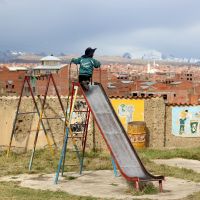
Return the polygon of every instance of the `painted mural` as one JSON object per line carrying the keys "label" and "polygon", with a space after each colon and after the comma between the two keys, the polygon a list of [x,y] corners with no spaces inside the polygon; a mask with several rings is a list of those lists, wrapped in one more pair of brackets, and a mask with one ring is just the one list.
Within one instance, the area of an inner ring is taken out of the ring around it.
{"label": "painted mural", "polygon": [[185,107],[176,107],[172,108],[172,134],[176,136],[187,137],[200,137],[200,106],[187,106],[189,107],[183,106]]}
{"label": "painted mural", "polygon": [[113,106],[115,111],[117,114],[125,129],[127,130],[128,123],[134,121],[144,121],[144,100],[126,99],[111,99],[111,102]]}

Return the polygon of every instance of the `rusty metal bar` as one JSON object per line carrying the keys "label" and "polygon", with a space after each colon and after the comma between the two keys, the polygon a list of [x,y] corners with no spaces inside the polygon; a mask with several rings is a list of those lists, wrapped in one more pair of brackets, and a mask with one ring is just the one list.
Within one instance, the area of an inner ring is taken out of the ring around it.
{"label": "rusty metal bar", "polygon": [[17,109],[13,124],[12,131],[9,144],[7,152],[7,156],[9,156],[10,151],[12,143],[13,137],[14,136],[16,123],[19,110],[19,109],[21,102],[23,91],[25,84],[25,83],[27,79],[27,77],[25,76],[22,86],[20,94],[20,97],[18,102]]}

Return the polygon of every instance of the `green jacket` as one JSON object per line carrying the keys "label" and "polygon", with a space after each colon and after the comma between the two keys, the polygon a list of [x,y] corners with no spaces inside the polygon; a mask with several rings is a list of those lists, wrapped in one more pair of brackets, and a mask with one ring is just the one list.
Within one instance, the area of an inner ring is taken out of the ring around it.
{"label": "green jacket", "polygon": [[93,72],[94,67],[95,68],[99,68],[101,64],[100,62],[93,58],[88,58],[80,57],[78,58],[72,58],[71,62],[76,64],[80,64],[79,73],[79,75],[83,75],[92,76]]}

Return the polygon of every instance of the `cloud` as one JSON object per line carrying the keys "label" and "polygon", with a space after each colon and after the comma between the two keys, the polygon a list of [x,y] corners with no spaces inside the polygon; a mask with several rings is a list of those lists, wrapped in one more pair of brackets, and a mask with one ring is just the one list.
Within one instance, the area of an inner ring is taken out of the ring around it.
{"label": "cloud", "polygon": [[89,42],[87,41],[83,42],[82,46],[89,46],[93,44],[94,46],[98,46],[100,50],[99,51],[102,55],[101,49],[108,53],[115,54],[119,54],[125,52],[143,52],[149,50],[155,50],[160,51],[164,53],[173,54],[178,56],[193,57],[191,56],[199,57],[199,49],[200,37],[198,37],[200,34],[200,23],[198,24],[194,24],[190,26],[175,29],[171,28],[157,27],[153,28],[145,28],[122,33],[118,34],[114,34],[101,35],[97,37],[92,38]]}
{"label": "cloud", "polygon": [[200,50],[197,44],[199,41],[199,34],[200,14],[199,9],[200,5],[200,1],[196,0],[170,0],[166,1],[154,0],[84,0],[59,0],[55,1],[43,0],[0,0],[0,2],[7,2],[0,5],[0,22],[1,26],[0,39],[1,48],[6,49],[16,49],[30,51],[37,51],[58,52],[63,51],[67,53],[81,53],[83,49],[88,46],[94,46],[98,47],[98,52],[102,54],[106,53],[111,54],[121,54],[130,49],[154,49],[165,52],[174,53],[180,55],[193,55],[197,56]]}
{"label": "cloud", "polygon": [[0,0],[0,4],[5,4],[6,2],[6,0]]}

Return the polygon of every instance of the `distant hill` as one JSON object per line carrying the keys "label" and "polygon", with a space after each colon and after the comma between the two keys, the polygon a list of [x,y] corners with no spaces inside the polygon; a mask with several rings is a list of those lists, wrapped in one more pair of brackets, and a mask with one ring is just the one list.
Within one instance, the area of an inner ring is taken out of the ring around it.
{"label": "distant hill", "polygon": [[[147,61],[143,61],[138,59],[138,60],[136,59],[132,60],[134,59],[125,58],[121,56],[100,56],[96,55],[98,56],[93,57],[98,60],[103,64],[120,63],[122,64],[137,63],[135,62],[140,63],[147,63]],[[64,62],[69,63],[71,59],[75,57],[79,57],[81,55],[66,55],[61,57],[60,57],[63,61]]]}
{"label": "distant hill", "polygon": [[30,62],[38,62],[41,57],[43,57],[42,55],[38,54],[22,52],[12,51],[8,50],[6,51],[0,51],[0,62],[4,63],[17,62],[27,62],[25,61]]}
{"label": "distant hill", "polygon": [[127,52],[123,54],[123,58],[126,58],[131,59],[132,57],[130,53]]}
{"label": "distant hill", "polygon": [[12,54],[12,52],[8,50],[9,51],[0,51],[0,61],[3,62],[9,62],[11,60],[15,59],[17,56],[18,55]]}
{"label": "distant hill", "polygon": [[[177,65],[178,66],[182,63],[186,64],[190,63],[198,65],[200,65],[200,59],[190,58],[191,59],[183,58],[177,58],[173,55],[164,55],[159,52],[155,51],[148,51],[150,52],[146,53],[141,57],[137,57],[133,54],[129,52],[125,52],[122,56],[110,56],[104,55],[106,56],[101,56],[95,55],[95,59],[96,58],[101,61],[102,64],[111,64],[115,63],[122,64],[139,64],[143,65],[148,63],[148,62],[156,60],[157,63],[169,63],[167,64],[173,63],[173,65]],[[47,54],[42,52],[43,53],[34,53],[20,52],[8,50],[6,51],[0,51],[0,63],[10,63],[14,62],[19,63],[39,63],[41,58],[47,56]],[[63,53],[61,53],[57,55],[54,55],[60,58],[62,63],[69,63],[72,57],[78,57],[81,55],[77,55],[71,54],[72,55],[67,55]]]}

